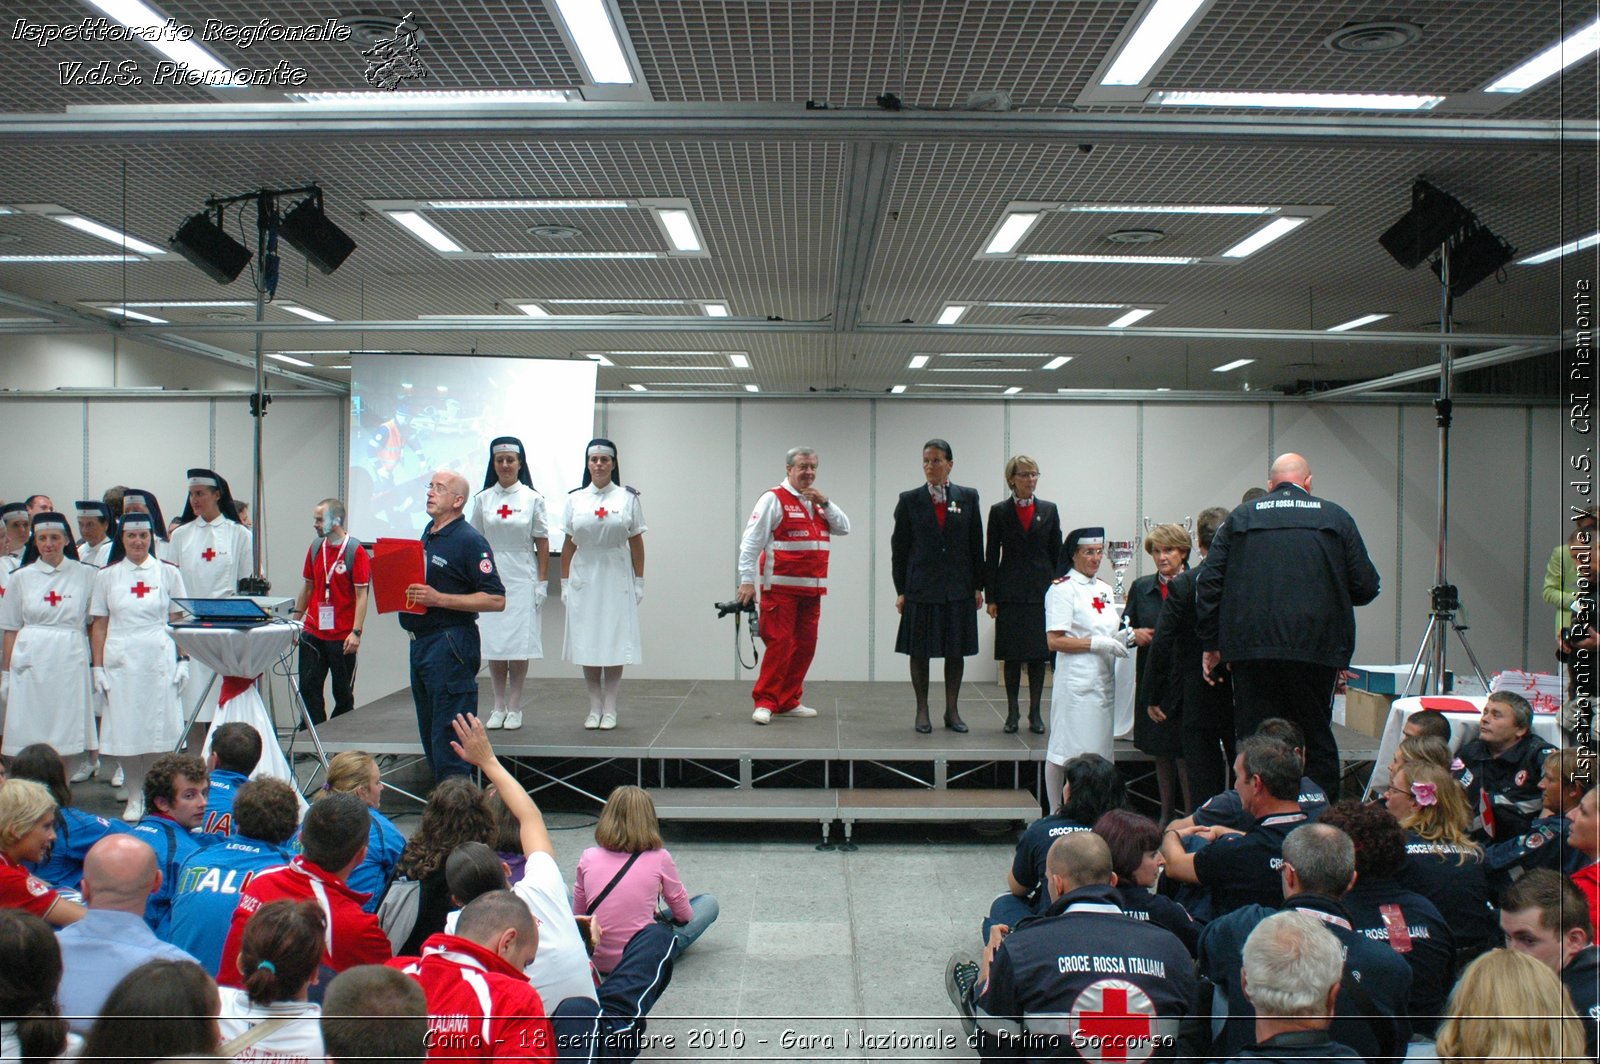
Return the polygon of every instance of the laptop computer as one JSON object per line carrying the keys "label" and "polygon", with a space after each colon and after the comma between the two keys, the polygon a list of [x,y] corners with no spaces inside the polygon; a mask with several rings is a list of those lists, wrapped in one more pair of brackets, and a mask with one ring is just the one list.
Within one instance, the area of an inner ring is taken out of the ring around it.
{"label": "laptop computer", "polygon": [[196,599],[174,597],[173,602],[188,613],[189,617],[182,621],[172,623],[169,627],[182,629],[193,628],[251,628],[270,623],[274,618],[250,597],[235,597]]}

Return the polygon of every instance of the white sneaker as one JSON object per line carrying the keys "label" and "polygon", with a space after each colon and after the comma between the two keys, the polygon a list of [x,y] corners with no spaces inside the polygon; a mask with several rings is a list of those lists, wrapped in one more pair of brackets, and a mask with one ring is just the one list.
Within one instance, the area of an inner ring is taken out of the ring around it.
{"label": "white sneaker", "polygon": [[519,711],[506,711],[503,727],[508,730],[521,728],[523,723],[523,714]]}
{"label": "white sneaker", "polygon": [[617,724],[617,715],[613,712],[607,712],[602,715],[599,725],[599,730],[611,730],[615,728]]}
{"label": "white sneaker", "polygon": [[770,723],[773,715],[773,711],[766,707],[756,707],[752,714],[752,720],[759,725],[766,725]]}
{"label": "white sneaker", "polygon": [[594,730],[599,728],[601,724],[601,714],[592,710],[584,720],[584,728],[590,730]]}
{"label": "white sneaker", "polygon": [[505,711],[496,708],[490,715],[485,723],[486,730],[492,730],[501,729],[504,725],[506,717]]}
{"label": "white sneaker", "polygon": [[125,776],[123,768],[119,761],[111,781],[112,786],[120,789],[124,787],[125,783]]}
{"label": "white sneaker", "polygon": [[74,784],[85,782],[94,776],[98,768],[98,757],[92,758],[86,754],[80,762],[78,767],[70,777],[69,782]]}
{"label": "white sneaker", "polygon": [[140,820],[144,814],[145,808],[144,798],[142,792],[132,796],[128,801],[121,818],[126,822],[134,823]]}
{"label": "white sneaker", "polygon": [[817,717],[818,713],[817,709],[801,704],[799,704],[794,707],[784,712],[782,716],[801,718]]}

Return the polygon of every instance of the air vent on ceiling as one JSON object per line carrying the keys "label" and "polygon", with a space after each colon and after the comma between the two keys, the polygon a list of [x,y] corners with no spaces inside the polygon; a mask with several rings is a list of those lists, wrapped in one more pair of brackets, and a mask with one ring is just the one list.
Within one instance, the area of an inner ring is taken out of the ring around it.
{"label": "air vent on ceiling", "polygon": [[547,224],[528,227],[526,231],[529,235],[539,238],[557,240],[567,240],[583,235],[583,230],[572,226]]}
{"label": "air vent on ceiling", "polygon": [[[358,15],[340,19],[340,23],[351,31],[351,41],[365,48],[386,40],[392,40],[396,35],[396,29],[401,20],[391,16]],[[420,42],[425,39],[424,31],[417,27],[414,31],[414,41]],[[414,20],[410,22],[413,27],[418,26]]]}
{"label": "air vent on ceiling", "polygon": [[1416,43],[1423,38],[1423,28],[1413,23],[1397,21],[1383,21],[1348,24],[1328,36],[1323,43],[1330,49],[1358,55],[1369,55],[1393,51]]}
{"label": "air vent on ceiling", "polygon": [[1125,229],[1108,233],[1105,238],[1109,242],[1134,245],[1149,244],[1161,241],[1166,237],[1164,231],[1156,229]]}

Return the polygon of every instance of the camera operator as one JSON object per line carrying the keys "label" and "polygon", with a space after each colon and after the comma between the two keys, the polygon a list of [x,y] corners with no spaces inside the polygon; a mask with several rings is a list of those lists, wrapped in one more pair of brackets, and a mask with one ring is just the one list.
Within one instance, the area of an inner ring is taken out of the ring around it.
{"label": "camera operator", "polygon": [[830,536],[849,534],[849,522],[845,513],[814,487],[818,466],[815,449],[795,447],[786,452],[786,480],[760,497],[745,530],[740,547],[738,601],[743,604],[756,599],[756,573],[760,569],[762,591],[759,612],[759,631],[767,650],[752,695],[754,703],[753,722],[766,726],[774,715],[813,717],[817,711],[801,703],[804,680],[815,652],[821,595],[826,594]]}

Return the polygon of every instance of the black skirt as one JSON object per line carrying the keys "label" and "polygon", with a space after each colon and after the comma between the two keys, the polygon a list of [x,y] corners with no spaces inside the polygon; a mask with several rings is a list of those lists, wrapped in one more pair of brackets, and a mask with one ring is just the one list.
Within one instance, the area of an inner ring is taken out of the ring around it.
{"label": "black skirt", "polygon": [[895,652],[919,658],[965,657],[978,653],[977,613],[972,599],[953,602],[928,603],[905,601],[900,619],[895,646]]}
{"label": "black skirt", "polygon": [[1050,658],[1045,627],[1045,603],[1015,603],[1001,602],[998,607],[995,623],[995,660],[1020,662],[1043,660]]}

